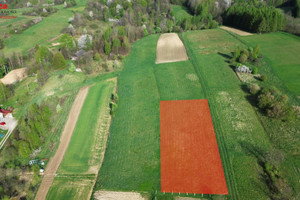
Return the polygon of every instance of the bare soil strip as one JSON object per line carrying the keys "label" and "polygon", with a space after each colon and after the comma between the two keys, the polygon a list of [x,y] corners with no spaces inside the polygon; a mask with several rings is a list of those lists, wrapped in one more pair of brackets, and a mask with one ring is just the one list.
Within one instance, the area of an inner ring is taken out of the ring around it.
{"label": "bare soil strip", "polygon": [[56,172],[60,165],[65,154],[71,139],[72,134],[74,130],[80,113],[86,97],[88,93],[89,87],[83,87],[79,92],[74,102],[68,117],[63,133],[62,132],[60,143],[58,148],[53,158],[51,158],[46,168],[42,182],[40,186],[37,194],[35,198],[37,200],[44,200],[53,181],[56,174]]}
{"label": "bare soil strip", "polygon": [[105,191],[97,191],[94,195],[95,199],[98,200],[144,200],[146,199],[142,197],[141,194],[133,192],[123,192]]}
{"label": "bare soil strip", "polygon": [[157,46],[156,64],[162,63],[175,62],[188,60],[188,57],[184,45],[176,33],[167,33],[161,35],[158,41]]}
{"label": "bare soil strip", "polygon": [[8,85],[13,84],[19,81],[21,81],[25,78],[27,77],[27,72],[26,68],[19,68],[21,69],[16,69],[9,72],[4,78],[0,79],[0,80],[4,85]]}
{"label": "bare soil strip", "polygon": [[225,26],[222,26],[219,28],[232,32],[241,36],[245,36],[254,35],[251,33],[247,32],[237,29]]}

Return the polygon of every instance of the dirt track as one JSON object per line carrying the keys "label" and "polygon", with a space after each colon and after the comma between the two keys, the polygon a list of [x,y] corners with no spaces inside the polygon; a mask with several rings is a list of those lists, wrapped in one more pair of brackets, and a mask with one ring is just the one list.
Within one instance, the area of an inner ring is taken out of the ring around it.
{"label": "dirt track", "polygon": [[245,36],[254,35],[251,33],[247,32],[237,29],[225,26],[221,26],[223,27],[219,27],[221,28],[228,31],[235,33],[241,36]]}
{"label": "dirt track", "polygon": [[175,62],[188,60],[188,57],[184,45],[176,33],[167,33],[161,35],[158,41],[157,46],[156,64],[162,63]]}
{"label": "dirt track", "polygon": [[95,199],[98,200],[144,200],[146,199],[142,197],[141,194],[133,192],[123,192],[105,191],[97,191],[94,195]]}
{"label": "dirt track", "polygon": [[80,113],[86,97],[88,93],[89,87],[83,87],[79,92],[74,102],[70,112],[62,134],[59,146],[54,156],[55,157],[52,157],[47,165],[42,182],[40,186],[37,194],[35,198],[37,200],[44,200],[56,174],[57,169],[58,169],[70,142],[71,138],[73,132]]}

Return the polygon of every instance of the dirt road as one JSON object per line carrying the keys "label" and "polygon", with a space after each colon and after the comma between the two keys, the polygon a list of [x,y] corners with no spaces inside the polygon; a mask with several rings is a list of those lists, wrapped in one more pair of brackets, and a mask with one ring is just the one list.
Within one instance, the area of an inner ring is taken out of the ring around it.
{"label": "dirt road", "polygon": [[221,28],[228,31],[232,32],[241,36],[245,36],[254,35],[251,33],[247,32],[237,29],[225,26],[221,26],[220,28]]}
{"label": "dirt road", "polygon": [[184,45],[176,33],[167,33],[161,35],[158,41],[157,46],[156,64],[162,63],[175,62],[188,60],[188,57]]}
{"label": "dirt road", "polygon": [[52,157],[47,165],[42,182],[40,186],[37,194],[35,198],[37,200],[44,200],[56,174],[56,172],[60,165],[65,154],[71,139],[72,134],[75,128],[75,126],[86,97],[88,93],[89,87],[83,87],[79,92],[74,102],[70,112],[62,134],[59,146],[54,156],[55,157]]}

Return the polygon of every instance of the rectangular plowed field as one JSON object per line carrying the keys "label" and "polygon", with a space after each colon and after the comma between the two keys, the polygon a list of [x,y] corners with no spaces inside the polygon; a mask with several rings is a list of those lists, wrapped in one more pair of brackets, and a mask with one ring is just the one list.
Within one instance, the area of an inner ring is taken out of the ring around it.
{"label": "rectangular plowed field", "polygon": [[213,125],[209,108],[208,101],[206,100],[186,100],[164,101],[160,101],[160,116],[161,146],[161,192],[187,193],[208,194],[228,194],[228,192],[223,170],[216,139]]}

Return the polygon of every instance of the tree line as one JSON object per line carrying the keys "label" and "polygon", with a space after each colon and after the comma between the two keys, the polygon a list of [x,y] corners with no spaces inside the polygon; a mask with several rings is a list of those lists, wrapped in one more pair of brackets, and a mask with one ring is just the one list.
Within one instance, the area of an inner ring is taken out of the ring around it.
{"label": "tree line", "polygon": [[285,25],[285,20],[283,16],[275,7],[267,6],[257,6],[253,4],[237,4],[230,7],[223,15],[224,23],[231,26],[236,27],[252,32],[257,32],[261,33],[272,32],[284,29]]}

